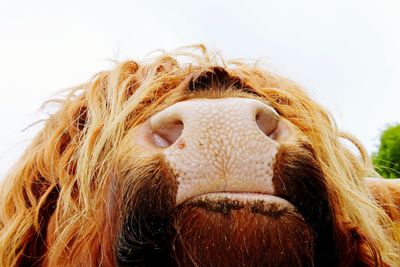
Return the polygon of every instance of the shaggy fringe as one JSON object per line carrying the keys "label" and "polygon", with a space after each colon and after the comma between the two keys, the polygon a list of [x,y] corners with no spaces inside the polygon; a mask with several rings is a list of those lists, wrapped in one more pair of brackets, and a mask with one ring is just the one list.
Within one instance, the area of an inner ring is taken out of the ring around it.
{"label": "shaggy fringe", "polygon": [[[171,53],[162,53],[140,63],[129,61],[118,64],[114,70],[99,73],[88,83],[72,89],[62,100],[56,100],[61,108],[46,121],[43,128],[1,184],[0,231],[0,266],[15,266],[22,263],[41,264],[49,266],[69,265],[80,266],[116,265],[111,253],[101,242],[105,220],[104,215],[105,205],[104,201],[109,183],[113,160],[127,130],[138,125],[155,113],[170,105],[187,97],[184,93],[191,79],[213,66],[221,66],[232,75],[238,76],[258,94],[270,102],[276,110],[300,129],[309,139],[322,170],[336,214],[340,216],[344,229],[355,229],[362,234],[359,256],[363,261],[376,266],[396,266],[400,265],[399,252],[400,237],[395,224],[373,198],[362,179],[374,172],[366,152],[356,139],[339,131],[329,113],[306,95],[300,87],[292,81],[266,71],[256,64],[240,61],[224,61],[218,53],[212,54],[202,45],[186,47]],[[348,138],[359,149],[362,161],[342,145],[340,137]],[[40,251],[33,252],[34,257],[29,258],[25,253],[34,251],[39,243],[44,245]]]}

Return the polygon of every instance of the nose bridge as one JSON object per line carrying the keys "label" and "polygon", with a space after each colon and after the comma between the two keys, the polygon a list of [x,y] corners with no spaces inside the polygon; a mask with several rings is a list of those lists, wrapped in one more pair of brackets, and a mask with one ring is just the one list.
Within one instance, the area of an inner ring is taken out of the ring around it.
{"label": "nose bridge", "polygon": [[269,109],[266,105],[258,101],[251,99],[245,99],[235,98],[229,99],[200,100],[189,102],[182,102],[182,110],[181,114],[183,123],[188,129],[192,127],[198,128],[199,131],[206,129],[210,131],[214,130],[223,129],[227,130],[229,129],[241,127],[242,128],[257,127],[255,120],[255,115],[258,110]]}
{"label": "nose bridge", "polygon": [[222,99],[198,99],[180,102],[155,115],[151,118],[150,123],[153,129],[168,128],[167,125],[182,123],[185,129],[197,128],[201,131],[204,129],[215,130],[223,128],[229,129],[235,127],[261,127],[257,123],[258,116],[263,124],[270,124],[276,126],[278,115],[272,108],[257,100],[242,98],[226,98]]}
{"label": "nose bridge", "polygon": [[214,192],[250,192],[273,193],[272,176],[272,168],[277,150],[278,144],[261,131],[257,123],[257,115],[264,116],[264,120],[275,120],[278,115],[273,109],[261,102],[253,99],[235,98],[226,98],[224,99],[202,99],[185,101],[176,104],[154,116],[150,121],[151,127],[154,129],[164,124],[179,122],[183,124],[183,130],[177,141],[163,151],[165,158],[173,170],[177,177],[179,185],[177,195],[177,204],[181,203],[194,194],[200,194]]}

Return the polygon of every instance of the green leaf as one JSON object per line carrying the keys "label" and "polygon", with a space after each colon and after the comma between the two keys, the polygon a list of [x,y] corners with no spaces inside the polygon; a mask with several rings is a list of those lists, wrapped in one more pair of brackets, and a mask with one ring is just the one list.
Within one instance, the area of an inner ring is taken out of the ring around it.
{"label": "green leaf", "polygon": [[380,140],[380,146],[378,152],[372,155],[372,160],[376,170],[382,177],[389,178],[395,178],[400,177],[400,124],[396,125],[388,126],[382,133]]}

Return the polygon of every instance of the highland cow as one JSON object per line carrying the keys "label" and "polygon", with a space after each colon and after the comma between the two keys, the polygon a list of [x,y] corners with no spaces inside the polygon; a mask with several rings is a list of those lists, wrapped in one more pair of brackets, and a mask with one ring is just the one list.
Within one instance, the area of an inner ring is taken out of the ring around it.
{"label": "highland cow", "polygon": [[[42,129],[6,177],[1,189],[0,226],[0,266],[399,266],[400,183],[396,180],[370,179],[365,177],[376,175],[365,150],[355,138],[338,130],[328,112],[310,97],[294,82],[265,70],[256,64],[240,61],[225,61],[198,45],[197,52],[187,48],[138,62],[128,61],[118,64],[113,70],[99,73],[89,82],[73,89],[59,102],[59,109],[47,119]],[[342,139],[349,139],[360,151],[355,154],[343,145]]]}

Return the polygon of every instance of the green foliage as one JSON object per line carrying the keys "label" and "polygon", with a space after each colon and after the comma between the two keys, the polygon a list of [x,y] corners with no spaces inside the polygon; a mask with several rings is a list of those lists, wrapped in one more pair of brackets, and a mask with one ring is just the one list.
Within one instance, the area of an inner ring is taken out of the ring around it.
{"label": "green foliage", "polygon": [[379,151],[373,155],[372,159],[376,170],[382,177],[389,178],[395,178],[400,177],[400,123],[399,125],[390,126],[386,129],[383,132],[380,139],[380,144]]}

